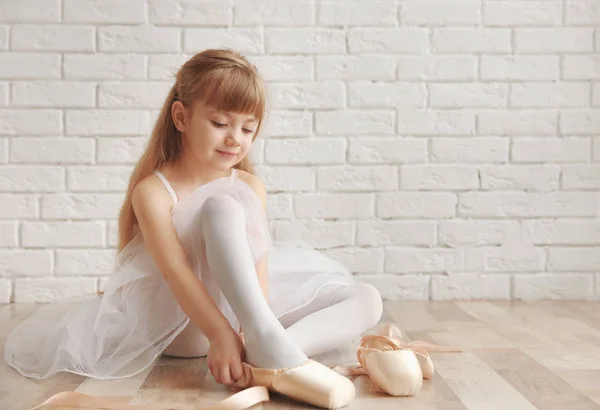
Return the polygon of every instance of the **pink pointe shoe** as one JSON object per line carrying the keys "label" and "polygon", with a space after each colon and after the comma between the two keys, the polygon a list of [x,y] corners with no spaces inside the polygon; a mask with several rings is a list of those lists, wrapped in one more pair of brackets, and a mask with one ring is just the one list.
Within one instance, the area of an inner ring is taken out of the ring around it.
{"label": "pink pointe shoe", "polygon": [[390,324],[385,324],[378,329],[375,334],[364,336],[361,340],[357,349],[357,357],[359,364],[352,366],[337,366],[332,369],[344,375],[368,375],[372,381],[376,390],[394,396],[411,396],[419,392],[422,386],[423,379],[429,379],[433,376],[435,371],[433,363],[427,351],[444,352],[461,352],[462,349],[437,345],[421,341],[413,341],[408,343],[403,340],[401,331],[396,327]]}
{"label": "pink pointe shoe", "polygon": [[347,406],[355,397],[355,388],[352,381],[319,362],[310,359],[299,366],[283,369],[263,369],[254,367],[243,362],[244,375],[233,387],[245,388],[253,386],[262,386],[295,400],[325,409],[335,409]]}

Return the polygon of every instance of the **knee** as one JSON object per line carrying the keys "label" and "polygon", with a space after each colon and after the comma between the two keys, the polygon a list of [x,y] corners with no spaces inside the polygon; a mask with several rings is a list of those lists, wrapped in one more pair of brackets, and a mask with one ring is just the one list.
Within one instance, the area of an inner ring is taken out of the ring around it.
{"label": "knee", "polygon": [[209,226],[214,225],[223,227],[222,223],[225,221],[231,222],[236,220],[243,221],[245,218],[244,210],[241,204],[236,200],[230,196],[226,195],[217,195],[209,197],[205,200],[200,209],[198,217],[200,223],[204,226]]}
{"label": "knee", "polygon": [[379,291],[371,284],[361,282],[356,284],[356,288],[357,294],[365,308],[364,312],[365,314],[366,326],[371,327],[376,325],[381,319],[383,311],[383,302]]}

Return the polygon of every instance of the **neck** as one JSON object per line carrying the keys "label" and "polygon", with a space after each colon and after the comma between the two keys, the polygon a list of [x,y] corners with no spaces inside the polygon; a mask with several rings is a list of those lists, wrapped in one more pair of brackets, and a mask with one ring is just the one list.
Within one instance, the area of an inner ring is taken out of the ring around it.
{"label": "neck", "polygon": [[220,178],[230,176],[232,171],[231,169],[221,170],[211,168],[203,164],[185,151],[184,151],[178,161],[173,166],[177,173],[194,185],[204,184]]}

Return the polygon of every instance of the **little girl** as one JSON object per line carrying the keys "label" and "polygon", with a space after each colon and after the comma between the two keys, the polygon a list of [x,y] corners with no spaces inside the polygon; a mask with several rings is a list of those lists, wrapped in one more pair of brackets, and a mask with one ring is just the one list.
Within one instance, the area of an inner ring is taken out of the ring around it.
{"label": "little girl", "polygon": [[360,335],[379,321],[382,311],[381,297],[373,286],[355,281],[346,267],[307,246],[283,243],[275,247],[270,238],[265,214],[266,192],[264,184],[255,174],[247,154],[262,125],[265,111],[265,86],[255,67],[239,54],[228,50],[207,50],[194,56],[182,66],[160,113],[147,147],[133,171],[119,218],[119,252],[104,294],[75,304],[50,304],[17,326],[6,340],[5,361],[24,376],[44,379],[62,370],[100,379],[128,378],[146,369],[161,354],[180,357],[206,356],[210,372],[218,383],[232,384],[242,376],[242,362],[268,369],[288,368],[306,362],[309,357],[331,350]]}

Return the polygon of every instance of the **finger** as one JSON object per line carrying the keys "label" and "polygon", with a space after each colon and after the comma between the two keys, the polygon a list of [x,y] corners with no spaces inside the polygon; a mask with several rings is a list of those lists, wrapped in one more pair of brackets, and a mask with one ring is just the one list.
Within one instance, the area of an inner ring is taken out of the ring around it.
{"label": "finger", "polygon": [[243,368],[240,360],[236,359],[232,361],[230,371],[231,369],[231,373],[233,380],[237,381],[241,379],[243,375]]}
{"label": "finger", "polygon": [[233,384],[231,377],[229,366],[230,365],[223,365],[220,369],[221,383],[226,385],[229,384]]}
{"label": "finger", "polygon": [[215,382],[220,383],[220,378],[219,369],[217,366],[213,366],[212,370],[211,368],[211,373],[213,377],[215,380]]}

